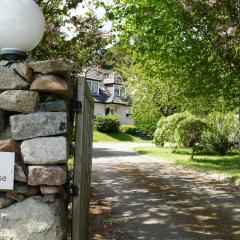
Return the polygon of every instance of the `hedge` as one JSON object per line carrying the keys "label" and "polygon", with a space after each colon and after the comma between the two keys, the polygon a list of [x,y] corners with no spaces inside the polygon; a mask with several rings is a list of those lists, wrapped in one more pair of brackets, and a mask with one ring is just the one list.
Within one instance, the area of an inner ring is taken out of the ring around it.
{"label": "hedge", "polygon": [[117,132],[119,131],[120,123],[120,116],[114,115],[106,115],[108,116],[100,115],[96,115],[95,118],[95,128],[100,132],[112,133]]}

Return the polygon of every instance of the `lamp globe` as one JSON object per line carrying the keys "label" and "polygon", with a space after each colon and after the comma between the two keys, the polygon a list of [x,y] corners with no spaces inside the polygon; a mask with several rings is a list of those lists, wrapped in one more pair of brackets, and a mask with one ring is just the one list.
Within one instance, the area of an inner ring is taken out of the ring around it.
{"label": "lamp globe", "polygon": [[45,29],[45,21],[43,13],[39,6],[32,0],[0,0],[0,49],[1,59],[12,60],[16,60],[25,58],[25,53],[32,50],[39,44],[43,37]]}

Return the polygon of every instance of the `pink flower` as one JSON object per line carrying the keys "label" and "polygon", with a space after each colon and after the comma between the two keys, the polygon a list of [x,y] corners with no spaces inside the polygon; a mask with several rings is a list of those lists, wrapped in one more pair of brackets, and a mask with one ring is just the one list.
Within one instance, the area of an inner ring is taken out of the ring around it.
{"label": "pink flower", "polygon": [[188,2],[186,2],[186,4],[185,2],[183,6],[186,11],[191,12],[193,10],[193,6],[192,3]]}
{"label": "pink flower", "polygon": [[212,6],[217,3],[217,0],[207,0],[206,3],[207,5]]}
{"label": "pink flower", "polygon": [[236,35],[237,27],[229,27],[228,32],[227,30],[227,35],[231,37],[234,37]]}

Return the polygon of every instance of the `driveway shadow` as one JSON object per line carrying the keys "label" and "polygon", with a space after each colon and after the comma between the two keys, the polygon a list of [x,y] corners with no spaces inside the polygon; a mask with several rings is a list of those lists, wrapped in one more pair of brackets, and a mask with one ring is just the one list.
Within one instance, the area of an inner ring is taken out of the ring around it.
{"label": "driveway shadow", "polygon": [[[95,148],[96,160],[93,173],[93,186],[102,194],[102,198],[109,202],[113,209],[113,221],[118,221],[124,230],[135,239],[147,240],[229,240],[240,239],[240,209],[239,205],[240,199],[238,193],[234,193],[230,187],[225,183],[219,183],[203,180],[188,174],[178,173],[174,167],[168,168],[168,166],[163,164],[158,164],[149,160],[143,164],[143,159],[136,154],[131,152],[126,152],[105,147],[107,148]],[[139,166],[137,165],[136,156],[142,159],[139,162]],[[133,157],[132,164],[124,160],[130,161]]]}
{"label": "driveway shadow", "polygon": [[125,151],[121,151],[113,150],[110,148],[94,148],[93,153],[93,158],[97,159],[98,158],[112,158],[113,156],[116,157],[124,157],[133,156],[137,156],[137,154],[133,152]]}

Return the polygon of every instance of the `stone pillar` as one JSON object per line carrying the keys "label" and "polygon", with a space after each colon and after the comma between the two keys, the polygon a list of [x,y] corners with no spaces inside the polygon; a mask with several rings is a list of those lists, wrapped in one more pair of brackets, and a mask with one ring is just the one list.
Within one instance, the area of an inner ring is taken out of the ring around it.
{"label": "stone pillar", "polygon": [[0,62],[0,151],[5,152],[16,152],[15,177],[15,186],[13,191],[5,192],[0,192],[0,239],[13,240],[65,240],[67,231],[67,200],[66,184],[68,180],[67,167],[67,161],[69,153],[69,129],[71,129],[71,106],[74,93],[74,81],[70,74],[73,67],[62,60],[25,63]]}

